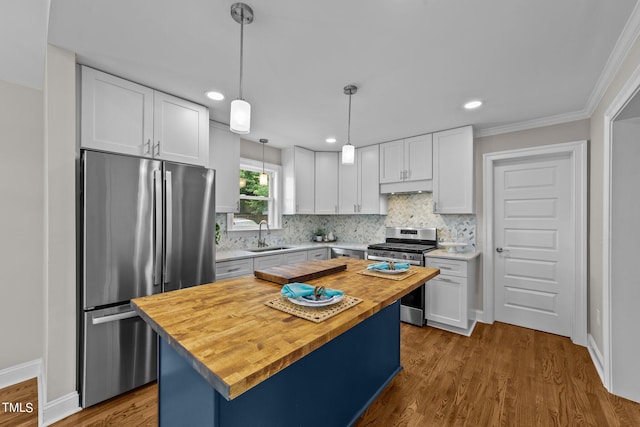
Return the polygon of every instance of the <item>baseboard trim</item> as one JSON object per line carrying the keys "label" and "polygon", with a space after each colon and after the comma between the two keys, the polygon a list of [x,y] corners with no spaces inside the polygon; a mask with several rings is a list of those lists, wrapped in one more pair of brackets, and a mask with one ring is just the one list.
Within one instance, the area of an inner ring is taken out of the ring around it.
{"label": "baseboard trim", "polygon": [[40,379],[43,363],[42,359],[37,359],[32,361],[27,362],[4,369],[0,371],[0,389],[8,387],[27,380],[34,378]]}
{"label": "baseboard trim", "polygon": [[604,364],[602,355],[592,335],[588,333],[588,343],[587,348],[602,383],[608,391],[607,385],[605,381],[604,370]]}
{"label": "baseboard trim", "polygon": [[31,379],[35,377],[37,381],[38,405],[38,425],[43,425],[43,411],[44,401],[43,384],[44,384],[42,375],[43,369],[43,360],[39,358],[31,361],[0,370],[0,389],[2,389]]}
{"label": "baseboard trim", "polygon": [[45,404],[43,410],[43,425],[46,426],[50,425],[82,410],[79,404],[79,395],[77,392],[73,392]]}

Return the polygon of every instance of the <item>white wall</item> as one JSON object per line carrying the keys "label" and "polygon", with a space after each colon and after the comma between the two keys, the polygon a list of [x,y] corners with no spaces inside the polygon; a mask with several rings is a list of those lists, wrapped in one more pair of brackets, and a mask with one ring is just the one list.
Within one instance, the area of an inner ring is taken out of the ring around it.
{"label": "white wall", "polygon": [[75,102],[76,84],[75,54],[49,45],[47,51],[45,78],[45,199],[46,212],[45,233],[46,310],[45,329],[46,336],[45,351],[46,397],[48,402],[75,392],[77,355],[76,344],[76,265],[75,184],[76,148],[76,106]]}
{"label": "white wall", "polygon": [[599,103],[591,117],[590,171],[590,193],[589,226],[590,234],[589,241],[590,245],[589,252],[589,282],[590,286],[589,299],[589,332],[592,336],[601,353],[604,353],[602,324],[597,322],[596,309],[602,314],[603,306],[603,218],[604,146],[604,116],[605,112],[634,71],[640,66],[640,40],[636,40]]}
{"label": "white wall", "polygon": [[2,275],[0,279],[0,324],[2,328],[2,350],[0,354],[0,370],[40,358],[43,353],[43,275],[43,232],[44,220],[43,187],[44,176],[43,169],[44,158],[43,129],[43,91],[0,81],[0,194],[2,198],[0,205],[0,271]]}

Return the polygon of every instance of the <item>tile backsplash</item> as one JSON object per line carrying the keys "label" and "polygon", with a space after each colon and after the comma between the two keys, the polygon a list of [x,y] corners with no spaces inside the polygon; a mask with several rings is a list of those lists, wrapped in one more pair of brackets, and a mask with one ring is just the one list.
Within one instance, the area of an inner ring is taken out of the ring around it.
{"label": "tile backsplash", "polygon": [[[463,239],[475,246],[476,215],[447,215],[433,214],[432,193],[419,193],[388,195],[387,215],[283,215],[282,230],[273,230],[266,238],[268,244],[301,243],[311,241],[313,232],[320,227],[327,232],[333,232],[339,241],[361,243],[372,243],[384,241],[385,226],[421,227],[436,227],[441,238],[448,240],[454,238]],[[220,242],[217,246],[217,250],[226,250],[247,248],[257,246],[257,231],[226,232],[226,214],[219,214],[215,217],[222,229]]]}

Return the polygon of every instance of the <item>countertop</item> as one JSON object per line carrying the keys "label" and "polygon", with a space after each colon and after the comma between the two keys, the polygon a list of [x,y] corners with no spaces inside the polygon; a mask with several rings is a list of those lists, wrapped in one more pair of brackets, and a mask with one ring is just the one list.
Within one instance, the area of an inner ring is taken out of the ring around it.
{"label": "countertop", "polygon": [[451,259],[458,260],[470,260],[479,257],[481,253],[480,251],[457,252],[453,253],[449,253],[447,249],[438,249],[428,252],[424,257],[441,258]]}
{"label": "countertop", "polygon": [[244,249],[239,249],[216,252],[216,262],[227,261],[238,259],[249,258],[272,255],[283,253],[294,252],[302,250],[309,250],[319,248],[329,248],[333,247],[340,248],[367,251],[368,244],[342,242],[337,241],[335,242],[318,242],[298,243],[278,245],[272,245],[275,246],[285,246],[288,248],[275,251],[254,252]]}
{"label": "countertop", "polygon": [[179,353],[226,399],[232,399],[260,383],[399,299],[439,273],[438,269],[411,266],[417,272],[403,280],[393,280],[357,274],[366,268],[368,261],[340,257],[322,262],[348,265],[345,271],[306,282],[342,290],[348,295],[364,299],[361,303],[329,319],[317,324],[268,307],[265,303],[279,296],[282,286],[250,276],[241,277],[132,300],[132,306],[151,327]]}

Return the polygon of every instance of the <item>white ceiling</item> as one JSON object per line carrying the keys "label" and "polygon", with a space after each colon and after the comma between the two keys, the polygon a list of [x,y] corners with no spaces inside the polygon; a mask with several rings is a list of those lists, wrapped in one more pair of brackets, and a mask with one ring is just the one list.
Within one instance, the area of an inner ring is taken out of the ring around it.
{"label": "white ceiling", "polygon": [[[300,145],[315,149],[336,150],[346,141],[348,97],[342,93],[345,84],[355,83],[360,89],[353,97],[351,140],[356,147],[469,124],[478,131],[583,111],[638,0],[603,1],[599,0],[332,0],[264,1],[246,0],[255,13],[255,21],[245,27],[244,98],[252,104],[252,130],[246,139],[268,138],[273,146]],[[238,96],[240,27],[230,16],[231,0],[109,0],[51,0],[48,42],[76,52],[79,62],[209,106],[212,120],[228,123],[229,102]],[[461,104],[477,97],[486,103],[477,111],[464,111]],[[221,102],[209,101],[203,93],[212,88],[223,92],[227,98]],[[327,136],[336,136],[339,142],[331,146],[323,141]]]}

